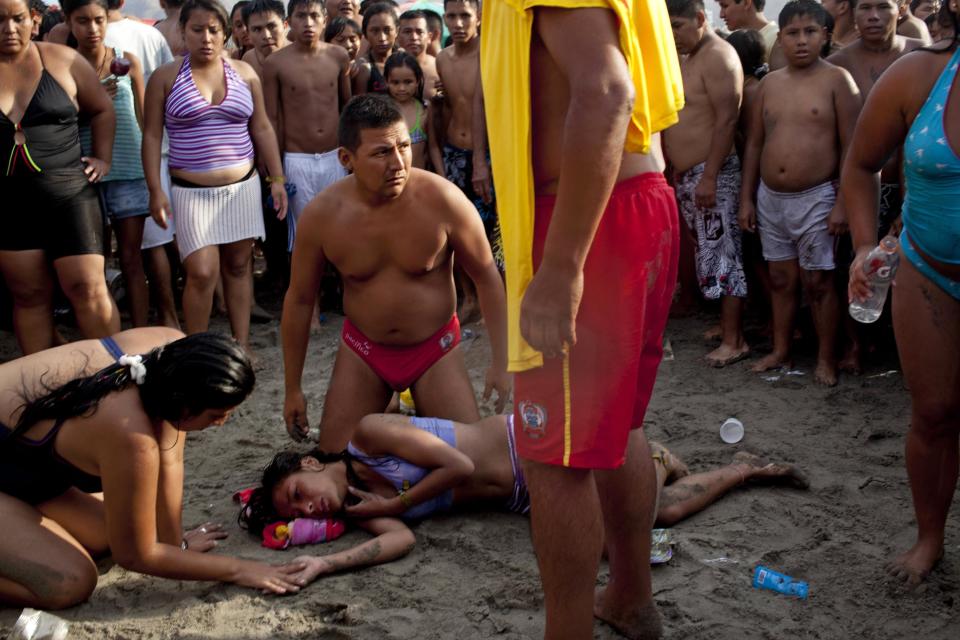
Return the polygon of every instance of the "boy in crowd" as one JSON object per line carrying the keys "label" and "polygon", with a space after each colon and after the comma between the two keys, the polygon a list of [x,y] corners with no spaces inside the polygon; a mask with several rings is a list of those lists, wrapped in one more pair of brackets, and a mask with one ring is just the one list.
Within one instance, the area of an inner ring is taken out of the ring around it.
{"label": "boy in crowd", "polygon": [[185,0],[159,0],[159,4],[165,13],[165,18],[154,24],[154,27],[159,30],[166,40],[174,56],[181,56],[187,54],[186,47],[182,35],[179,23],[179,18],[180,12]]}
{"label": "boy in crowd", "polygon": [[[896,0],[850,0],[857,29],[861,38],[829,57],[828,62],[843,68],[850,73],[858,87],[864,102],[880,75],[904,54],[924,45],[922,40],[897,35],[898,12]],[[879,219],[879,232],[881,237],[887,234],[899,218],[902,204],[902,193],[900,171],[900,153],[892,155],[881,173]],[[843,357],[839,364],[841,370],[856,374],[861,371],[861,360],[860,327],[845,315],[844,320],[846,342]],[[847,278],[844,272],[853,258],[848,241],[845,237],[841,247],[841,258],[837,284],[841,292],[846,291]]]}
{"label": "boy in crowd", "polygon": [[400,15],[397,42],[398,46],[415,58],[420,66],[423,76],[423,99],[429,103],[436,93],[436,85],[439,78],[436,59],[428,51],[432,38],[428,28],[426,15],[425,11],[407,11]]}
{"label": "boy in crowd", "polygon": [[292,44],[270,55],[263,65],[264,96],[266,109],[276,132],[284,159],[284,173],[291,190],[288,216],[288,250],[292,252],[299,215],[316,194],[346,175],[337,155],[337,126],[339,110],[350,98],[350,58],[342,47],[322,42],[321,37],[325,24],[325,6],[318,0],[291,0],[288,7],[288,19]]}
{"label": "boy in crowd", "polygon": [[834,27],[831,36],[831,54],[854,42],[860,37],[853,17],[854,7],[852,0],[823,0],[822,5],[834,20]]}
{"label": "boy in crowd", "polygon": [[778,27],[776,23],[767,19],[763,13],[766,0],[717,0],[720,10],[720,17],[731,32],[738,29],[750,29],[758,31],[763,38],[768,60],[777,38]]}
{"label": "boy in crowd", "polygon": [[696,272],[701,291],[706,299],[721,300],[721,345],[705,357],[711,366],[722,367],[746,358],[750,351],[742,332],[742,313],[747,286],[743,265],[741,233],[737,220],[740,189],[740,164],[734,146],[742,97],[743,75],[741,64],[734,48],[714,33],[707,22],[702,0],[666,0],[678,54],[683,56],[681,67],[686,103],[680,114],[679,123],[664,132],[665,151],[675,171],[675,187],[679,209],[696,242]]}
{"label": "boy in crowd", "polygon": [[897,33],[900,35],[921,40],[927,45],[931,44],[932,40],[925,22],[912,14],[910,0],[897,0],[898,8],[898,20]]}
{"label": "boy in crowd", "polygon": [[359,21],[361,17],[360,14],[360,4],[358,0],[326,0],[326,7],[328,20],[338,17],[343,17],[350,20]]}
{"label": "boy in crowd", "polygon": [[289,434],[299,440],[307,434],[308,421],[301,383],[309,334],[310,318],[325,262],[333,264],[343,278],[345,322],[320,423],[319,447],[327,451],[342,451],[363,415],[384,410],[393,392],[411,388],[418,409],[422,414],[469,422],[481,417],[462,353],[452,274],[454,260],[475,281],[489,330],[493,362],[487,373],[487,397],[494,388],[498,393],[497,412],[502,411],[510,390],[510,378],[506,371],[506,316],[504,290],[481,225],[467,200],[455,187],[432,173],[413,168],[409,131],[397,106],[388,97],[370,94],[354,98],[344,109],[339,126],[339,158],[353,173],[318,195],[304,211],[294,252],[290,286],[285,297],[281,326],[286,390],[284,414]]}
{"label": "boy in crowd", "polygon": [[249,36],[252,48],[243,55],[243,61],[249,64],[263,81],[263,66],[268,56],[287,45],[288,41],[285,36],[285,9],[280,0],[254,0],[243,8],[242,14]]}
{"label": "boy in crowd", "polygon": [[[269,55],[288,45],[285,26],[285,8],[279,0],[254,0],[243,7],[242,14],[252,48],[244,54],[243,61],[249,63],[263,82],[264,76],[264,64]],[[263,208],[266,237],[261,244],[267,265],[266,275],[274,283],[285,287],[289,276],[288,241],[288,222],[277,219],[270,195],[269,185],[263,181],[261,190],[264,197]],[[268,172],[261,169],[260,176],[267,176]]]}
{"label": "boy in crowd", "polygon": [[[488,196],[477,192],[473,183],[475,162],[488,163],[485,144],[474,139],[475,109],[478,91],[482,90],[478,81],[480,72],[479,39],[480,10],[478,0],[446,0],[444,18],[453,41],[452,45],[442,50],[437,57],[437,67],[444,90],[443,108],[435,121],[446,125],[442,136],[433,136],[429,141],[431,160],[438,173],[454,183],[473,204],[484,226],[498,269],[503,272],[503,250],[494,196],[491,189]],[[467,280],[460,278],[464,294],[463,313],[465,319],[475,314],[477,307],[475,293]]]}
{"label": "boy in crowd", "polygon": [[843,157],[852,136],[861,103],[860,94],[850,74],[818,57],[826,38],[826,12],[816,0],[794,0],[781,11],[779,40],[788,66],[763,78],[750,118],[745,153],[740,219],[742,229],[752,232],[759,230],[764,258],[769,262],[773,308],[773,352],[758,362],[752,369],[758,372],[791,365],[790,349],[800,282],[811,305],[819,344],[814,380],[829,387],[837,383],[835,344],[839,307],[837,293],[833,284],[834,238],[843,217],[841,204],[836,197],[836,182]]}

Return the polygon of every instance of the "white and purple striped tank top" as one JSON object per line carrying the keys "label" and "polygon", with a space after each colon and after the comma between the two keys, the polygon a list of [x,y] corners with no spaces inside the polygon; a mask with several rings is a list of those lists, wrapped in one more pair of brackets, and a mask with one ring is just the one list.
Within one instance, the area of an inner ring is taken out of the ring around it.
{"label": "white and purple striped tank top", "polygon": [[245,164],[254,158],[254,150],[248,127],[253,111],[252,96],[248,85],[224,59],[223,63],[226,81],[226,92],[220,104],[212,105],[203,98],[193,80],[188,54],[185,57],[165,103],[165,124],[170,143],[169,168],[193,172],[206,171]]}

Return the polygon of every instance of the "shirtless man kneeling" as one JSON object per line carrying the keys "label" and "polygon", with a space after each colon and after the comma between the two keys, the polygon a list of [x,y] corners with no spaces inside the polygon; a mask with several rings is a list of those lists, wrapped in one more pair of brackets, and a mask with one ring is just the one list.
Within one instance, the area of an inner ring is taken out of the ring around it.
{"label": "shirtless man kneeling", "polygon": [[481,418],[459,344],[460,336],[452,271],[454,258],[475,283],[490,336],[494,360],[486,375],[485,398],[495,389],[498,394],[497,411],[501,412],[510,392],[510,380],[506,371],[506,316],[503,286],[481,223],[469,202],[455,186],[432,173],[411,168],[410,135],[400,112],[389,99],[371,94],[354,98],[345,108],[339,124],[339,159],[352,174],[323,191],[303,211],[294,248],[290,286],[285,297],[281,326],[286,388],[284,416],[290,436],[301,440],[308,430],[306,403],[301,386],[311,315],[325,261],[331,262],[343,277],[345,318],[341,340],[320,423],[319,447],[327,451],[341,451],[352,437],[352,430],[364,415],[384,410],[393,391],[411,388],[419,412],[465,422],[474,422]]}

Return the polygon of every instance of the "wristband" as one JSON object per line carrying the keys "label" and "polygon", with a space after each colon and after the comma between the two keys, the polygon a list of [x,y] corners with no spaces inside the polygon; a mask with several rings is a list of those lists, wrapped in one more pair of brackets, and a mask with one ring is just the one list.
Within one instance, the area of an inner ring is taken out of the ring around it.
{"label": "wristband", "polygon": [[278,176],[267,176],[265,179],[266,182],[270,184],[285,184],[286,181],[285,176],[282,175]]}
{"label": "wristband", "polygon": [[189,544],[188,546],[188,542],[184,536],[181,541],[180,547],[181,551],[185,551],[188,550]]}
{"label": "wristband", "polygon": [[408,509],[412,508],[413,506],[412,502],[404,489],[400,489],[397,494],[399,499],[404,506]]}

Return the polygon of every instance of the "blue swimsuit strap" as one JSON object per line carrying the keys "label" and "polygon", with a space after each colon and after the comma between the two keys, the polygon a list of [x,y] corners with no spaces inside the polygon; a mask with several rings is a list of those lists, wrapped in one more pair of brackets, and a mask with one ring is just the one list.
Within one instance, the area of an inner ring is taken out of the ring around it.
{"label": "blue swimsuit strap", "polygon": [[124,355],[124,351],[119,346],[115,340],[111,337],[100,338],[101,344],[114,359],[118,361],[120,357]]}

